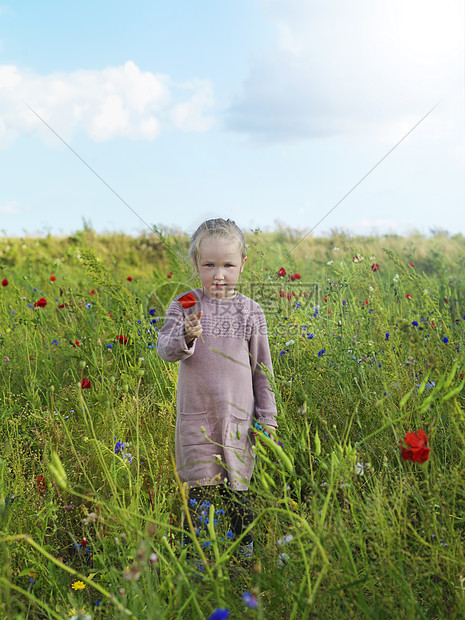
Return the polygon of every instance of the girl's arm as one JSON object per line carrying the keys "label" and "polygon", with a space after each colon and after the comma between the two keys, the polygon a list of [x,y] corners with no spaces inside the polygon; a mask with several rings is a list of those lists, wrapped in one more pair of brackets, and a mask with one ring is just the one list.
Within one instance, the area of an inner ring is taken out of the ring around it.
{"label": "girl's arm", "polygon": [[159,356],[166,361],[171,362],[177,362],[189,357],[195,352],[195,339],[188,344],[186,343],[185,319],[184,313],[181,305],[175,300],[170,305],[167,311],[162,329],[159,331],[156,345],[156,349]]}
{"label": "girl's arm", "polygon": [[263,312],[260,307],[254,314],[254,323],[249,344],[249,351],[251,359],[252,375],[255,403],[255,416],[259,424],[275,429],[277,426],[276,418],[277,412],[275,398],[268,379],[261,367],[263,364],[273,374],[270,350],[268,341],[266,320]]}

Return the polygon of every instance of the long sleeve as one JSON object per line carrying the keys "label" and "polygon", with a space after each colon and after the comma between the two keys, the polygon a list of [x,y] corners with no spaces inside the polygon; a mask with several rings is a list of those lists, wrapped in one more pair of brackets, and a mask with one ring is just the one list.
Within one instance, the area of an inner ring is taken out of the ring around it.
{"label": "long sleeve", "polygon": [[184,330],[184,313],[182,307],[175,299],[170,305],[167,311],[164,324],[158,335],[156,349],[159,356],[166,361],[171,362],[175,362],[183,360],[193,355],[195,348],[196,340],[188,346],[185,339]]}
{"label": "long sleeve", "polygon": [[255,405],[255,418],[261,423],[273,426],[277,426],[276,417],[277,413],[275,397],[270,385],[268,378],[260,366],[264,365],[273,374],[270,350],[268,341],[266,319],[261,308],[254,312],[252,333],[249,342],[249,351],[251,359],[252,375]]}

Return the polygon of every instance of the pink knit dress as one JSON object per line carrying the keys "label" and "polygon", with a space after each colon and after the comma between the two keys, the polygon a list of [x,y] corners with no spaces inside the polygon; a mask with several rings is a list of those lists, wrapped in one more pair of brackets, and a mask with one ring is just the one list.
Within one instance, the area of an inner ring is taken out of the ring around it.
{"label": "pink knit dress", "polygon": [[[277,426],[275,398],[262,365],[272,371],[265,316],[260,305],[238,292],[232,299],[212,300],[196,288],[192,292],[198,301],[192,309],[183,309],[179,301],[180,295],[171,303],[167,311],[164,324],[158,335],[157,351],[161,358],[169,362],[179,362],[177,394],[177,416],[175,442],[176,466],[181,480],[190,486],[220,484],[226,480],[233,490],[247,490],[254,466],[252,426],[255,418],[259,423]],[[203,343],[200,337],[187,346],[184,334],[184,320],[187,315],[202,310]]]}

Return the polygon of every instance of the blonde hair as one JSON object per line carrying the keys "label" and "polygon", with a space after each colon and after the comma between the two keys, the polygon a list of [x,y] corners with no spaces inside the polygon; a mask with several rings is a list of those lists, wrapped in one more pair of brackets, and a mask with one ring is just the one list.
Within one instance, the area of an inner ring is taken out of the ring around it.
{"label": "blonde hair", "polygon": [[241,230],[234,221],[229,219],[225,220],[220,218],[205,221],[200,225],[191,237],[189,255],[194,267],[198,264],[200,244],[205,238],[214,239],[233,240],[237,241],[241,255],[242,261],[247,255],[247,250],[245,238]]}

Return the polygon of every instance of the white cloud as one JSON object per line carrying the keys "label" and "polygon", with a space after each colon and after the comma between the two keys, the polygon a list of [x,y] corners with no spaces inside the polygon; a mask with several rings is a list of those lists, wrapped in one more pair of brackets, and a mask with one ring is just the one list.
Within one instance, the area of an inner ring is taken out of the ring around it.
{"label": "white cloud", "polygon": [[30,210],[27,206],[23,205],[18,201],[8,201],[0,205],[0,213],[7,215],[15,215],[26,212]]}
{"label": "white cloud", "polygon": [[[410,127],[430,108],[440,100],[460,97],[451,106],[460,117],[463,94],[463,0],[392,0],[386,3],[373,0],[333,0],[329,3],[318,0],[259,0],[267,17],[276,25],[275,45],[253,61],[242,93],[230,107],[227,120],[228,128],[248,133],[259,140],[285,140],[332,135],[370,133],[383,134],[385,138],[399,137],[398,127]],[[444,113],[434,133],[439,134],[452,129],[442,127],[449,115]]]}
{"label": "white cloud", "polygon": [[193,80],[185,84],[176,84],[166,75],[142,71],[135,63],[128,61],[123,66],[109,67],[100,71],[80,70],[69,73],[60,72],[44,75],[22,70],[15,66],[0,65],[0,145],[5,146],[21,133],[36,133],[50,140],[50,133],[24,103],[31,107],[65,139],[70,139],[76,131],[85,131],[90,138],[98,142],[110,140],[116,137],[150,140],[155,139],[163,128],[174,128],[183,131],[207,131],[214,121],[208,114],[214,104],[211,83],[206,80]]}

